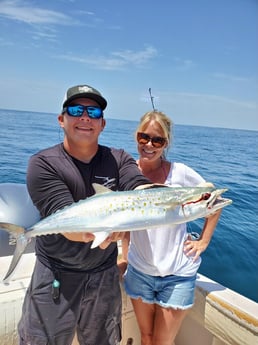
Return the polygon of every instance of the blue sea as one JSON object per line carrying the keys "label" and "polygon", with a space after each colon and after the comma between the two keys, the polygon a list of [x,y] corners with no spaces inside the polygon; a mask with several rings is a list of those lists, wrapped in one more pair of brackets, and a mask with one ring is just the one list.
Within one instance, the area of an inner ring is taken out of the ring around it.
{"label": "blue sea", "polygon": [[[229,189],[223,196],[233,199],[233,204],[225,207],[208,249],[202,256],[202,262],[199,272],[229,288],[253,300],[258,302],[258,131],[179,125],[175,124],[173,132],[174,139],[168,154],[170,160],[185,163],[200,173],[206,180],[211,181],[218,187],[225,187]],[[57,114],[42,113],[25,111],[7,110],[1,109],[0,114],[0,140],[1,156],[0,183],[25,183],[26,170],[29,157],[38,151],[62,141],[63,134],[57,123]],[[134,121],[107,119],[107,125],[100,138],[100,143],[106,145],[120,148],[124,148],[137,159],[136,145],[134,141],[134,132],[138,123]],[[199,232],[204,220],[198,220],[189,224],[189,230]]]}

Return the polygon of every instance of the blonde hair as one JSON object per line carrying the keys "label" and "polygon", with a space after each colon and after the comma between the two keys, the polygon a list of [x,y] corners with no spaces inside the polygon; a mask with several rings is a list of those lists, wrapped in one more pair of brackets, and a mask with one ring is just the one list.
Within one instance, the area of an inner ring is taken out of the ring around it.
{"label": "blonde hair", "polygon": [[172,141],[172,133],[173,123],[171,119],[164,113],[160,111],[153,110],[144,114],[141,118],[138,126],[135,133],[135,137],[137,136],[137,132],[141,132],[145,130],[148,125],[151,121],[154,121],[158,123],[163,133],[163,137],[167,139],[167,148],[171,145]]}
{"label": "blonde hair", "polygon": [[168,144],[170,144],[172,140],[172,131],[173,123],[171,119],[164,113],[162,111],[152,110],[154,111],[149,111],[142,116],[140,120],[140,122],[136,130],[135,135],[137,135],[137,132],[141,132],[145,130],[145,129],[151,121],[154,121],[158,123],[163,133],[164,138],[166,138],[168,142]]}

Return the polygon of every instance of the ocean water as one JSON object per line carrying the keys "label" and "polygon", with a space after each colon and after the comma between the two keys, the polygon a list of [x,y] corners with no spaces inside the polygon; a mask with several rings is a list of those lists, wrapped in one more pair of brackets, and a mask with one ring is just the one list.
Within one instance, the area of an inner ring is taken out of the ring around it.
{"label": "ocean water", "polygon": [[[199,272],[229,288],[253,300],[258,302],[258,132],[245,130],[175,125],[173,132],[173,142],[166,156],[171,160],[185,163],[200,173],[206,180],[211,181],[218,187],[225,187],[229,189],[223,196],[233,199],[233,204],[224,208],[218,225],[208,248],[202,255],[202,262]],[[57,123],[57,114],[39,113],[0,109],[0,147],[1,151],[0,164],[0,183],[25,183],[26,170],[29,157],[39,150],[50,146],[62,141],[63,134]],[[120,148],[124,148],[137,159],[136,145],[134,141],[134,132],[138,122],[123,120],[107,119],[107,125],[100,138],[100,143],[106,145]],[[204,220],[198,220],[189,224],[189,230],[199,232]]]}

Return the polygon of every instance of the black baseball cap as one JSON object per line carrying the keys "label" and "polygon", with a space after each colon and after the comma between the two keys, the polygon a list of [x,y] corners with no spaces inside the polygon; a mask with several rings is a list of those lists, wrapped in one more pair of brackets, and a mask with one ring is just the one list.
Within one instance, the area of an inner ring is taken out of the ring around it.
{"label": "black baseball cap", "polygon": [[88,98],[93,100],[97,102],[100,106],[103,111],[107,107],[107,103],[106,99],[102,96],[100,92],[94,88],[88,85],[77,85],[68,89],[65,94],[63,102],[63,108],[67,106],[72,101],[79,98]]}

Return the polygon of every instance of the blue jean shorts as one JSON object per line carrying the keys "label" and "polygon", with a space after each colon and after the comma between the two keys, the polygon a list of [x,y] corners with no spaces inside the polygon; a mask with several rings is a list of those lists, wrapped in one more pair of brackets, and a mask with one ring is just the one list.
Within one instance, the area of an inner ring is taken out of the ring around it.
{"label": "blue jean shorts", "polygon": [[182,309],[187,309],[192,307],[194,303],[194,297],[196,276],[186,277],[171,275],[162,277],[145,274],[137,270],[129,264],[124,277],[124,287],[128,296],[134,299],[141,298],[143,302],[153,304],[155,303],[165,308]]}

